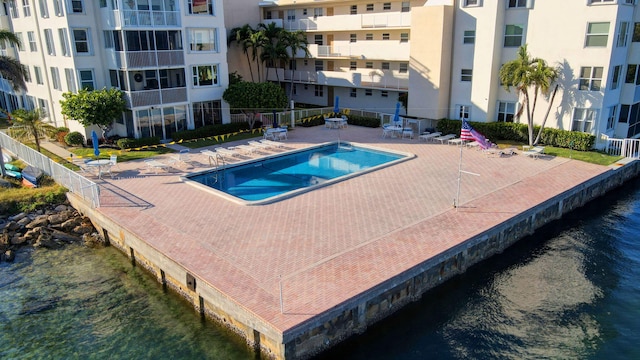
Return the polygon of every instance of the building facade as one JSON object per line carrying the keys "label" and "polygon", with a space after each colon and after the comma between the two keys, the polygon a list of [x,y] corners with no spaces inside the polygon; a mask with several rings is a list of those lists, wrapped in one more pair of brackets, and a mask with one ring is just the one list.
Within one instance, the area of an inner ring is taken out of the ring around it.
{"label": "building facade", "polygon": [[294,71],[282,71],[280,78],[294,77],[294,101],[331,106],[334,96],[340,96],[340,106],[392,112],[400,94],[408,93],[407,114],[430,119],[448,118],[487,122],[513,121],[518,109],[518,97],[515,91],[506,91],[500,83],[499,70],[503,64],[516,58],[519,46],[526,44],[531,55],[545,60],[559,69],[558,90],[554,102],[544,97],[538,99],[534,121],[539,125],[550,107],[546,126],[589,133],[600,139],[608,137],[638,137],[640,133],[640,17],[636,0],[416,0],[410,1],[281,0],[261,2],[263,22],[274,22],[287,30],[304,30],[307,35],[311,58],[295,60]]}
{"label": "building facade", "polygon": [[17,49],[7,48],[27,68],[27,91],[23,94],[13,93],[6,83],[2,86],[1,106],[10,111],[17,108],[43,108],[49,122],[55,126],[64,126],[87,135],[90,131],[71,119],[65,119],[61,114],[60,101],[64,92],[75,92],[82,88],[95,89],[116,87],[124,91],[127,107],[122,119],[117,119],[108,135],[116,135],[140,138],[154,136],[164,140],[171,139],[174,132],[228,121],[230,111],[221,97],[228,84],[226,33],[222,0],[15,0],[4,4],[1,24],[15,33],[23,44]]}

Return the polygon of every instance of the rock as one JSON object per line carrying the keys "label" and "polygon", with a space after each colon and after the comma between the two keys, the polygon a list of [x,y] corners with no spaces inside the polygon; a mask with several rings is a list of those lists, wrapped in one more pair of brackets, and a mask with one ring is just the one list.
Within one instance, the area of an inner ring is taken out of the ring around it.
{"label": "rock", "polygon": [[8,245],[10,237],[9,238],[9,233],[3,233],[1,234],[0,235],[0,245]]}
{"label": "rock", "polygon": [[48,236],[43,234],[38,237],[38,238],[34,246],[39,247],[50,249],[57,249],[61,248],[61,244],[58,243],[53,240]]}
{"label": "rock", "polygon": [[15,186],[10,182],[3,179],[0,179],[0,187],[5,188],[11,188]]}
{"label": "rock", "polygon": [[60,227],[62,231],[71,232],[75,228],[81,223],[81,219],[77,218],[78,217],[74,217],[62,223]]}
{"label": "rock", "polygon": [[9,262],[13,262],[15,258],[15,252],[12,250],[7,250],[3,253],[4,257],[4,261]]}
{"label": "rock", "polygon": [[67,206],[62,204],[57,206],[54,209],[54,211],[59,212],[61,212],[69,210]]}
{"label": "rock", "polygon": [[22,228],[26,227],[32,220],[28,217],[25,217],[16,222]]}
{"label": "rock", "polygon": [[49,216],[48,220],[50,224],[60,224],[68,220],[69,219],[69,215],[66,211],[59,213],[55,213]]}
{"label": "rock", "polygon": [[47,226],[49,223],[48,216],[44,215],[39,215],[41,216],[38,216],[28,224],[25,227],[28,229],[32,229],[36,227],[38,227]]}
{"label": "rock", "polygon": [[9,221],[5,227],[5,229],[6,229],[10,231],[15,231],[19,229],[20,229],[20,225],[17,222],[13,221]]}
{"label": "rock", "polygon": [[77,234],[90,234],[96,231],[92,224],[84,224],[84,223],[74,228],[72,231]]}
{"label": "rock", "polygon": [[82,235],[82,239],[85,245],[90,246],[103,245],[105,242],[103,238],[96,233],[86,233]]}
{"label": "rock", "polygon": [[77,236],[69,234],[66,233],[61,231],[55,230],[54,229],[51,235],[54,240],[60,241],[68,243],[80,242],[81,238]]}
{"label": "rock", "polygon": [[10,217],[9,218],[10,221],[18,221],[23,218],[27,217],[27,214],[23,212],[21,213],[20,213]]}
{"label": "rock", "polygon": [[10,241],[11,245],[22,245],[26,243],[27,243],[28,240],[29,239],[24,236],[20,236],[16,234],[16,236],[12,237]]}

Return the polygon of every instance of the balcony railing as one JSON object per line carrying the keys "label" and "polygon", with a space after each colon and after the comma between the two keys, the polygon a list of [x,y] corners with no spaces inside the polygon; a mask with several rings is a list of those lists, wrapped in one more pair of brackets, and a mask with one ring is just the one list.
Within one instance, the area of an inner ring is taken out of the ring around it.
{"label": "balcony railing", "polygon": [[276,69],[270,69],[268,80],[273,81],[278,80],[288,82],[292,80],[298,83],[307,83],[321,85],[347,87],[352,87],[371,88],[393,90],[407,90],[409,78],[407,74],[388,71],[365,69],[358,71],[320,71],[316,72],[304,71],[294,71],[293,73],[289,70],[277,69],[279,75],[276,75]]}
{"label": "balcony railing", "polygon": [[331,30],[335,31],[354,30],[377,28],[409,28],[411,25],[411,17],[410,12],[395,12],[391,13],[366,14],[356,15],[341,15],[313,17],[291,21],[279,19],[271,20],[265,20],[265,22],[275,22],[286,30],[294,31],[298,30],[307,31],[326,31]]}
{"label": "balcony railing", "polygon": [[173,103],[186,102],[187,100],[187,91],[185,86],[181,88],[174,88],[160,89],[136,91],[128,91],[124,92],[125,95],[126,107],[131,108],[149,106]]}
{"label": "balcony railing", "polygon": [[182,50],[169,50],[167,51],[159,50],[157,51],[138,51],[116,52],[116,65],[120,68],[134,68],[147,67],[170,66],[184,66],[184,54]]}
{"label": "balcony railing", "polygon": [[122,27],[151,27],[174,26],[181,26],[180,21],[180,11],[161,11],[139,10],[116,10],[114,13],[116,24]]}
{"label": "balcony railing", "polygon": [[311,58],[347,58],[370,59],[382,59],[392,61],[409,61],[409,57],[410,51],[408,42],[402,43],[395,41],[382,40],[378,41],[363,41],[356,43],[346,44],[344,42],[331,45],[319,45],[311,44],[308,48]]}

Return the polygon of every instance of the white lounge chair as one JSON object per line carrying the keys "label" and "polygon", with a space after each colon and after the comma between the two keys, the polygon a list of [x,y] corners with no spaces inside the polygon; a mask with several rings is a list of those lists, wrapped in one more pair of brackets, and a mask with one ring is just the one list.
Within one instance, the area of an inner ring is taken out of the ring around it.
{"label": "white lounge chair", "polygon": [[426,142],[431,141],[436,138],[440,136],[441,136],[441,132],[436,132],[432,133],[429,133],[423,134],[419,136],[419,139],[423,140]]}
{"label": "white lounge chair", "polygon": [[455,138],[457,136],[454,134],[449,134],[447,135],[441,136],[433,138],[433,141],[440,141],[441,144],[443,144],[451,139]]}
{"label": "white lounge chair", "polygon": [[543,155],[544,155],[544,147],[540,146],[535,146],[527,150],[522,152],[522,154],[533,158],[536,159]]}
{"label": "white lounge chair", "polygon": [[267,150],[275,147],[275,146],[264,143],[263,143],[256,141],[248,141],[248,145],[251,146],[255,147],[255,148],[263,150]]}
{"label": "white lounge chair", "polygon": [[238,145],[234,147],[230,150],[236,150],[241,151],[245,154],[247,155],[251,155],[254,154],[257,149],[256,147],[248,145]]}
{"label": "white lounge chair", "polygon": [[283,147],[284,145],[285,144],[276,141],[266,140],[268,139],[264,139],[259,141],[261,142],[261,143],[270,145],[276,147]]}
{"label": "white lounge chair", "polygon": [[157,160],[149,159],[150,160],[145,160],[145,162],[149,170],[153,170],[155,174],[157,174],[159,169],[160,170],[168,171],[168,170],[170,166],[167,164]]}
{"label": "white lounge chair", "polygon": [[214,149],[215,151],[216,152],[225,158],[232,158],[235,156],[241,155],[238,152],[231,149],[224,148],[220,147]]}

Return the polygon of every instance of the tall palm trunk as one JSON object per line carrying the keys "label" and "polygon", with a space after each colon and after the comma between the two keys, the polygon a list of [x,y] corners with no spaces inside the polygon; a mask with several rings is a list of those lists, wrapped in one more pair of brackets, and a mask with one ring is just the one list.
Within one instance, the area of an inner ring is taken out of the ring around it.
{"label": "tall palm trunk", "polygon": [[541,138],[541,134],[543,133],[543,130],[549,115],[554,102],[555,97],[558,89],[558,84],[556,84],[552,93],[552,95],[542,123],[539,131],[533,143],[533,145],[534,145],[538,144]]}

